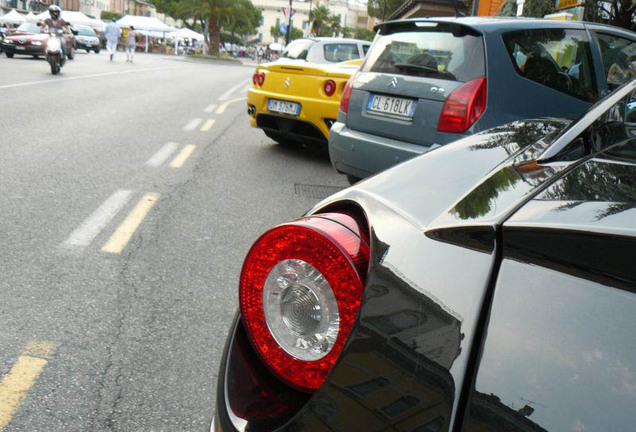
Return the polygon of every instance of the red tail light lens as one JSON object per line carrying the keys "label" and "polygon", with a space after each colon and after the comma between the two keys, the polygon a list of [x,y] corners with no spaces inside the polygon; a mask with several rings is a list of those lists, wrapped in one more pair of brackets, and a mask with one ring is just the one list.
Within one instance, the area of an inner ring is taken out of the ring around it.
{"label": "red tail light lens", "polygon": [[344,113],[348,113],[349,104],[352,91],[354,83],[356,79],[357,73],[352,75],[347,82],[344,87],[341,99],[339,110]]}
{"label": "red tail light lens", "polygon": [[441,114],[438,123],[437,130],[441,132],[449,132],[458,133],[466,131],[483,113],[486,105],[487,83],[486,78],[482,77],[468,82],[464,84],[452,92],[447,98],[443,106]]}
{"label": "red tail light lens", "polygon": [[[244,263],[240,283],[240,302],[242,317],[253,346],[269,369],[279,378],[296,389],[312,392],[319,388],[332,368],[349,334],[360,304],[369,258],[369,247],[362,239],[358,224],[350,215],[330,213],[302,219],[276,227],[259,238],[249,252]],[[358,227],[358,232],[351,231],[350,226]]]}
{"label": "red tail light lens", "polygon": [[335,93],[337,87],[335,82],[332,80],[327,80],[324,85],[324,91],[327,96],[330,97]]}
{"label": "red tail light lens", "polygon": [[259,73],[257,77],[258,85],[261,86],[264,84],[265,76],[265,74],[263,73]]}
{"label": "red tail light lens", "polygon": [[254,73],[253,76],[253,83],[255,86],[258,82],[258,75],[259,75],[258,73]]}

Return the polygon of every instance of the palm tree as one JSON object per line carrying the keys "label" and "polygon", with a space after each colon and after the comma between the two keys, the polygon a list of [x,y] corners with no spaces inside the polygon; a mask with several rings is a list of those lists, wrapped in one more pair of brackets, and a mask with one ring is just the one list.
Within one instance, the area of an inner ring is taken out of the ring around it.
{"label": "palm tree", "polygon": [[330,14],[328,8],[323,5],[313,8],[310,14],[310,20],[315,26],[317,31],[316,34],[318,36],[323,36],[325,31],[328,31],[327,26],[327,21]]}
{"label": "palm tree", "polygon": [[177,11],[180,15],[193,17],[201,20],[204,33],[209,40],[209,47],[210,53],[214,54],[218,53],[218,48],[220,41],[221,26],[229,21],[235,0],[189,0],[179,2]]}
{"label": "palm tree", "polygon": [[340,16],[338,15],[330,15],[327,20],[330,35],[337,37],[339,34],[341,29],[340,20]]}

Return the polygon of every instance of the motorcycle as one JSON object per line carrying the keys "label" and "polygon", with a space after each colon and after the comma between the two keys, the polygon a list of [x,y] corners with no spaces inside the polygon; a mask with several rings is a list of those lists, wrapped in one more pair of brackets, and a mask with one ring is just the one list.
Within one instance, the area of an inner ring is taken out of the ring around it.
{"label": "motorcycle", "polygon": [[64,65],[66,60],[62,50],[62,43],[67,43],[63,36],[63,30],[59,29],[57,31],[49,33],[50,37],[47,41],[46,50],[46,59],[51,68],[51,73],[54,75],[58,74]]}

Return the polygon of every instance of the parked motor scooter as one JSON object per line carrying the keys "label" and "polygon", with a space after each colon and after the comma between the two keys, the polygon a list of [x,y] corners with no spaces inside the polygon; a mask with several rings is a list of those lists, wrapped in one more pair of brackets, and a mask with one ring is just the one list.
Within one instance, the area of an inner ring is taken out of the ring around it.
{"label": "parked motor scooter", "polygon": [[66,60],[62,50],[62,43],[66,43],[66,42],[63,36],[63,30],[58,29],[54,32],[49,33],[50,36],[46,44],[46,59],[51,68],[51,73],[54,75],[58,74],[64,65]]}

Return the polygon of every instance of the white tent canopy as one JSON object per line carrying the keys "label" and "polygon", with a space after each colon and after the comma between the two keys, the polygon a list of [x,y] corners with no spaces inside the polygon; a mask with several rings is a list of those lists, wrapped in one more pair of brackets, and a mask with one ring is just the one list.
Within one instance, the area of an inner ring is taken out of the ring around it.
{"label": "white tent canopy", "polygon": [[121,28],[129,28],[134,25],[135,30],[154,32],[166,33],[175,31],[175,28],[165,24],[156,18],[152,17],[126,15],[116,22]]}
{"label": "white tent canopy", "polygon": [[16,24],[18,25],[24,23],[26,20],[24,16],[20,14],[14,9],[8,13],[4,15],[0,16],[0,24]]}
{"label": "white tent canopy", "polygon": [[[90,26],[93,19],[78,11],[62,11],[61,18],[70,23],[74,25],[85,25]],[[36,15],[37,20],[41,21],[46,19],[50,16],[48,11],[46,11]]]}
{"label": "white tent canopy", "polygon": [[100,19],[96,19],[92,18],[91,20],[90,27],[94,28],[92,29],[97,29],[101,31],[103,31],[106,26],[106,23]]}
{"label": "white tent canopy", "polygon": [[[177,29],[177,34],[179,39],[193,39],[201,41],[205,40],[204,39],[204,35],[196,32],[187,28],[180,28],[182,29]],[[168,37],[173,38],[174,37],[174,33],[171,33]]]}
{"label": "white tent canopy", "polygon": [[38,21],[37,17],[32,13],[34,12],[29,12],[26,16],[25,18],[27,22],[36,22]]}

